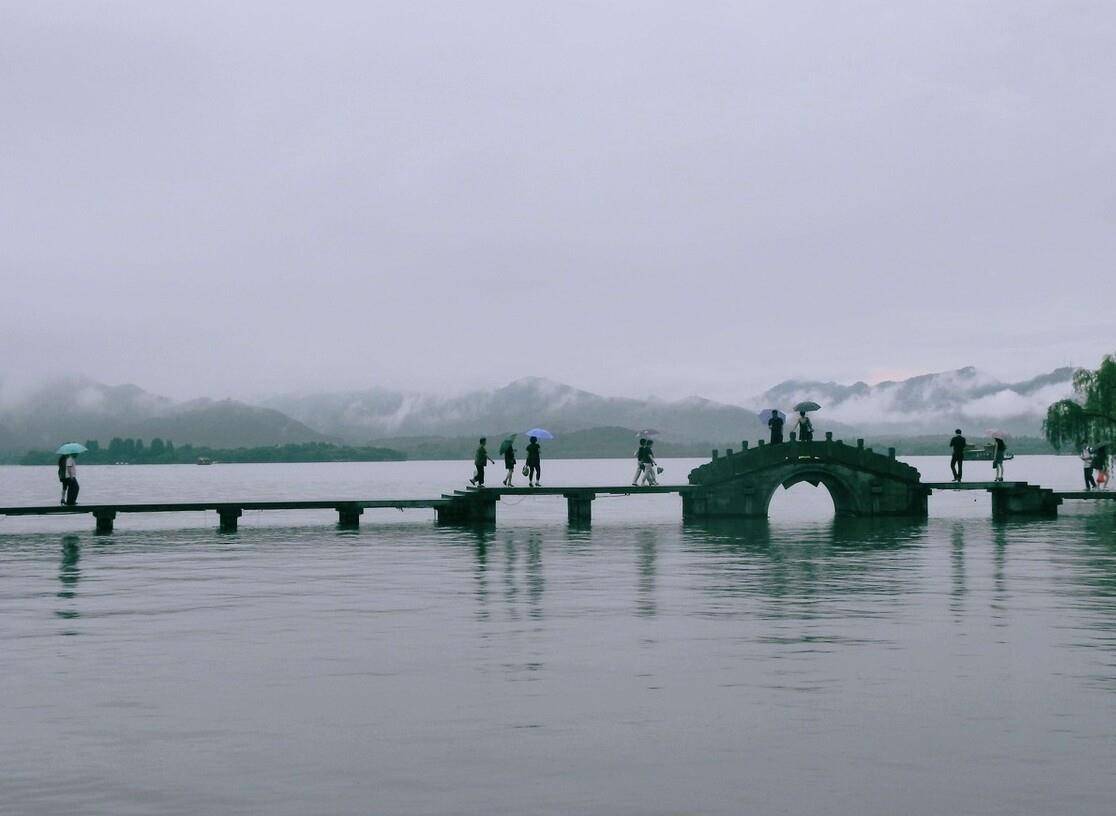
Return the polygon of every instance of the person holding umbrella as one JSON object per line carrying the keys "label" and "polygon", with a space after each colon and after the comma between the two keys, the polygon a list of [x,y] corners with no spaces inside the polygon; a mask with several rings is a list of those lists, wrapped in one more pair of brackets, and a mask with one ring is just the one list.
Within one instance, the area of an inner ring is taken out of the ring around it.
{"label": "person holding umbrella", "polygon": [[77,479],[76,462],[75,457],[87,450],[84,446],[77,443],[66,443],[55,452],[59,455],[58,466],[58,475],[62,485],[62,504],[72,506],[76,504],[80,487]]}
{"label": "person holding umbrella", "polygon": [[812,401],[803,401],[794,406],[794,410],[798,412],[798,416],[794,427],[798,440],[806,442],[812,441],[813,437],[813,427],[812,422],[808,415],[809,412],[820,410],[820,405]]}
{"label": "person holding umbrella", "polygon": [[993,431],[987,432],[994,440],[992,465],[996,474],[994,481],[999,482],[1004,481],[1004,463],[1006,448],[1005,434],[1001,431]]}
{"label": "person holding umbrella", "polygon": [[527,459],[526,457],[527,474],[529,481],[529,487],[536,487],[541,486],[541,448],[539,444],[537,436],[530,436],[529,443],[526,447]]}
{"label": "person holding umbrella", "polygon": [[484,488],[485,470],[487,463],[495,463],[487,454],[486,444],[487,440],[486,437],[481,437],[474,456],[475,472],[474,476],[469,483],[479,488]]}

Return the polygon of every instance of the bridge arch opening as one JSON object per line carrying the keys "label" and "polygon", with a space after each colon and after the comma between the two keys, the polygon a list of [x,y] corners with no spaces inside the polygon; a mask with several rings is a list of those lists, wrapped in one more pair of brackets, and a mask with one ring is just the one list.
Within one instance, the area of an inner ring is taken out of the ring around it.
{"label": "bridge arch opening", "polygon": [[783,476],[776,484],[767,498],[767,518],[793,518],[797,520],[809,518],[853,517],[861,514],[858,499],[852,487],[836,474],[828,470],[798,469]]}
{"label": "bridge arch opening", "polygon": [[830,492],[823,488],[819,489],[805,482],[801,482],[786,488],[779,485],[772,494],[768,504],[767,515],[770,520],[778,522],[825,521],[833,519],[836,515],[836,508]]}

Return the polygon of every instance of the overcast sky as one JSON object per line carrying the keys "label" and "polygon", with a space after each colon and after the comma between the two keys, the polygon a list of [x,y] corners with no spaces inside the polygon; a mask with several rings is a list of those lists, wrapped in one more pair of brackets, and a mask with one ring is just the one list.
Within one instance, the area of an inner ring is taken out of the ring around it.
{"label": "overcast sky", "polygon": [[70,372],[175,396],[248,396],[277,390],[390,386],[452,391],[537,374],[608,394],[742,398],[790,376],[870,381],[974,364],[1008,380],[1067,364],[1093,364],[1116,347],[1116,4],[1109,2],[653,2],[490,2],[41,2],[0,0],[0,371],[10,384]]}

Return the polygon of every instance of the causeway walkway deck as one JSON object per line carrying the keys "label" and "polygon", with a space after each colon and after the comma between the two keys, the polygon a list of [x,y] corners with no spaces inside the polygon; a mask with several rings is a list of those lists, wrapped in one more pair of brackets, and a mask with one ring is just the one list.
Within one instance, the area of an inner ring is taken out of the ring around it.
{"label": "causeway walkway deck", "polygon": [[[0,516],[93,515],[97,533],[112,533],[117,515],[192,512],[215,512],[219,519],[219,529],[228,532],[236,531],[240,517],[247,511],[333,510],[337,513],[339,527],[358,528],[361,515],[368,509],[435,509],[439,523],[458,524],[493,523],[496,518],[496,505],[502,497],[550,496],[566,498],[570,525],[585,526],[591,523],[593,501],[599,496],[675,494],[684,497],[700,493],[703,485],[687,484],[641,486],[624,485],[565,485],[541,487],[471,487],[434,497],[416,498],[328,499],[279,501],[237,500],[137,503],[112,503],[0,507]],[[1019,481],[950,482],[921,482],[929,491],[986,491],[992,495],[994,515],[1009,515],[1013,508],[1006,503],[1033,495],[1044,510],[1053,511],[1065,500],[1116,501],[1116,491],[1058,491]]]}
{"label": "causeway walkway deck", "polygon": [[363,511],[373,509],[435,509],[439,519],[450,522],[494,520],[495,503],[503,496],[561,496],[567,498],[571,523],[589,523],[591,502],[599,495],[616,495],[682,493],[695,489],[692,485],[620,486],[575,485],[550,487],[500,487],[470,488],[430,498],[394,498],[273,501],[239,500],[140,503],[100,503],[96,504],[19,506],[0,507],[0,516],[93,515],[98,533],[111,533],[118,514],[134,514],[194,512],[217,512],[221,531],[235,531],[243,511],[333,510],[337,512],[339,526],[357,527]]}

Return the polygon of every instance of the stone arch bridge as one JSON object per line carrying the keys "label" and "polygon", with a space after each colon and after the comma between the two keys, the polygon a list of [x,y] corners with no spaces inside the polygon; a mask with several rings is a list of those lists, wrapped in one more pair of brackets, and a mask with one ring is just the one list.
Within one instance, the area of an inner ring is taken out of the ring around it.
{"label": "stone arch bridge", "polygon": [[896,460],[894,448],[883,455],[863,446],[862,440],[854,447],[826,436],[824,441],[792,441],[774,445],[763,445],[720,456],[715,454],[712,461],[691,471],[688,478],[693,489],[683,494],[683,516],[690,519],[741,518],[766,518],[772,496],[779,487],[788,488],[801,482],[824,486],[831,494],[837,517],[927,517],[927,500],[932,488],[923,484],[916,468]]}

